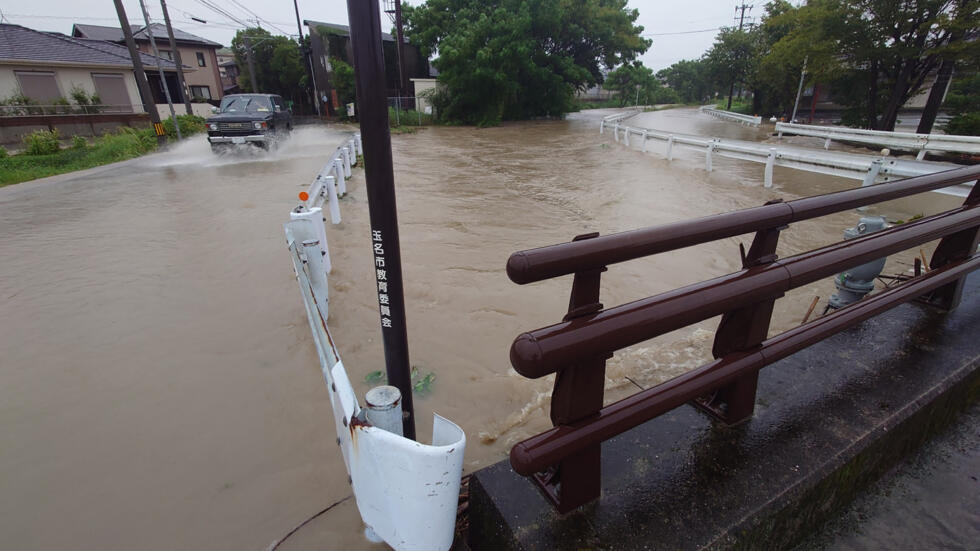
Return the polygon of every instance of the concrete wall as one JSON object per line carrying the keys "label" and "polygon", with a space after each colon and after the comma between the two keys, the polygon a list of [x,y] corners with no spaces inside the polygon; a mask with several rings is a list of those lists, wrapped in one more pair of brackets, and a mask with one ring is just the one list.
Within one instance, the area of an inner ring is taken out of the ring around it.
{"label": "concrete wall", "polygon": [[0,98],[7,98],[20,92],[19,84],[14,71],[37,71],[54,72],[56,80],[61,96],[74,103],[70,96],[72,88],[76,86],[86,91],[90,95],[96,92],[94,83],[91,77],[92,73],[109,73],[122,75],[129,95],[129,101],[135,112],[142,112],[141,102],[132,68],[96,66],[70,66],[24,65],[0,65]]}
{"label": "concrete wall", "polygon": [[7,145],[20,146],[24,136],[36,130],[52,130],[57,129],[63,138],[69,138],[75,135],[89,137],[98,136],[108,132],[113,132],[122,126],[139,127],[149,126],[150,122],[149,117],[144,113],[134,114],[51,115],[37,116],[0,117],[0,144]]}
{"label": "concrete wall", "polygon": [[[205,103],[191,103],[193,114],[199,116],[207,118],[212,114],[211,109],[212,105]],[[161,120],[168,119],[170,116],[170,110],[168,104],[165,103],[156,105]],[[183,103],[174,103],[174,108],[175,112],[178,116],[187,114]]]}

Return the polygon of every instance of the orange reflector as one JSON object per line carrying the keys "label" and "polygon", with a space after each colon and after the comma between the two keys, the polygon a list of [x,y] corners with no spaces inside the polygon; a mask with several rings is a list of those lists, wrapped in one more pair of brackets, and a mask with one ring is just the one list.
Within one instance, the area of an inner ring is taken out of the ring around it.
{"label": "orange reflector", "polygon": [[166,134],[164,127],[162,123],[155,123],[154,126],[155,132],[157,136],[161,136]]}
{"label": "orange reflector", "polygon": [[299,193],[299,199],[302,201],[306,201],[310,198],[309,197],[308,193],[304,191]]}

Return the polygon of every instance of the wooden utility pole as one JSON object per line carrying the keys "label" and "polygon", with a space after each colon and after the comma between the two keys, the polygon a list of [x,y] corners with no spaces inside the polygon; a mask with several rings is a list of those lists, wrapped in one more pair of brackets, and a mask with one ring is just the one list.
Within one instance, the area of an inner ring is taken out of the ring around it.
{"label": "wooden utility pole", "polygon": [[177,67],[177,74],[178,82],[183,98],[187,115],[193,115],[190,94],[184,76],[182,66],[182,60],[176,44],[165,0],[160,0],[169,40],[170,47],[173,54],[173,60]]}
{"label": "wooden utility pole", "polygon": [[[745,14],[746,10],[751,10],[754,5],[747,5],[743,4],[735,8],[736,12],[741,11],[738,30],[741,31],[743,27]],[[727,110],[731,110],[732,100],[736,79],[734,74],[731,81],[729,96],[727,106]]]}
{"label": "wooden utility pole", "polygon": [[166,141],[166,137],[146,76],[140,56],[135,43],[125,10],[120,0],[113,0],[124,36],[134,68],[134,73],[144,108],[153,124],[158,140],[158,144],[163,145]]}
{"label": "wooden utility pole", "polygon": [[182,138],[169,89],[162,66],[162,59],[159,54],[155,39],[150,26],[149,17],[144,0],[139,0],[145,23],[145,29],[149,38],[150,43],[153,54],[156,59],[159,77],[163,88],[177,137],[178,141]]}
{"label": "wooden utility pole", "polygon": [[259,93],[256,77],[250,38],[247,34],[243,36],[245,48],[252,90],[253,93]]}

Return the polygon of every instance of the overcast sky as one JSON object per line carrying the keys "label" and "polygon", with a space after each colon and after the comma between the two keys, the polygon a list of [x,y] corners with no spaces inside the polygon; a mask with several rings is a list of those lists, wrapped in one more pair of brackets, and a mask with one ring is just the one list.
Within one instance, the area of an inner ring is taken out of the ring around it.
{"label": "overcast sky", "polygon": [[[732,25],[738,0],[630,0],[629,6],[640,11],[638,23],[644,27],[644,34],[653,40],[653,46],[640,58],[648,66],[658,71],[680,60],[697,58],[711,46],[718,27]],[[32,0],[17,2],[4,2],[1,7],[4,21],[40,30],[53,31],[69,34],[73,23],[119,26],[112,0]],[[209,8],[200,0],[166,0],[173,25],[188,32],[228,45],[235,32],[241,25]],[[277,34],[297,34],[294,4],[289,0],[202,0],[219,7],[241,21],[255,20],[256,16],[262,19],[261,26]],[[301,18],[343,24],[347,23],[346,0],[297,0]],[[138,0],[122,0],[129,19],[133,24],[143,24]],[[158,0],[146,0],[151,21],[162,22],[162,12]],[[760,0],[747,16],[759,16],[762,10]],[[388,31],[392,26],[385,16],[381,29]],[[421,0],[408,0],[411,5],[421,4]],[[206,24],[193,21],[192,17],[206,20]]]}

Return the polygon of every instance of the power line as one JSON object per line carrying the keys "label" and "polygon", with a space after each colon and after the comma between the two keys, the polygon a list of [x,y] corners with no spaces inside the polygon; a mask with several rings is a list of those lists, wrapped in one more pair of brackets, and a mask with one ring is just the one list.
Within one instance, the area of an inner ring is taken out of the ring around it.
{"label": "power line", "polygon": [[644,37],[661,36],[676,35],[691,34],[708,32],[719,31],[724,27],[716,27],[718,28],[703,29],[699,30],[683,31],[675,32],[653,33],[649,33],[640,35]]}

